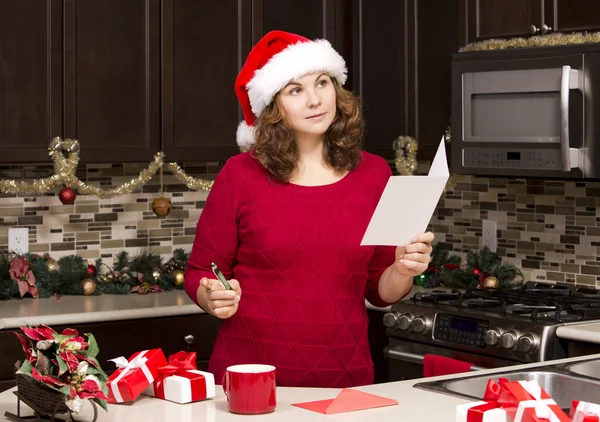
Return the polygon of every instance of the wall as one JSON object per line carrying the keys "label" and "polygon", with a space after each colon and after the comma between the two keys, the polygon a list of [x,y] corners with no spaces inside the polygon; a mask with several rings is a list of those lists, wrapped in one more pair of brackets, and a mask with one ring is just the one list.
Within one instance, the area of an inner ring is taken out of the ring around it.
{"label": "wall", "polygon": [[469,250],[481,248],[481,230],[483,218],[497,221],[498,235],[498,254],[506,260],[531,273],[532,279],[573,283],[600,287],[600,265],[597,260],[600,253],[600,215],[597,210],[600,202],[600,183],[534,179],[514,179],[465,176],[459,179],[452,189],[447,189],[437,208],[430,227],[436,234],[436,238],[447,249],[455,251],[464,257]]}
{"label": "wall", "polygon": [[[600,183],[528,179],[485,178],[468,176],[458,179],[454,187],[445,192],[429,225],[443,246],[464,257],[469,250],[481,248],[481,223],[484,218],[498,221],[498,253],[506,260],[522,268],[535,279],[574,283],[600,287],[600,265],[596,259],[600,254],[600,216],[597,211],[600,200]],[[127,195],[108,200],[79,196],[74,206],[62,205],[54,192],[43,195],[18,197],[11,195],[0,195],[0,252],[6,252],[8,241],[8,226],[26,226],[30,228],[30,251],[40,253],[49,252],[54,257],[77,253],[87,259],[104,258],[108,264],[123,249],[134,255],[144,250],[156,252],[169,259],[174,248],[190,249],[193,242],[196,224],[207,196],[207,192],[191,192],[166,171],[163,178],[165,195],[171,197],[174,209],[168,218],[155,217],[151,209],[152,201],[157,198],[160,186],[158,175],[139,193]],[[81,166],[77,173],[82,180],[109,187],[131,180],[144,165],[127,164]],[[26,179],[47,177],[52,174],[52,166],[0,166],[0,178]],[[183,166],[188,173],[200,178],[213,179],[220,168],[219,163],[196,163]]]}
{"label": "wall", "polygon": [[[100,199],[89,196],[78,196],[74,205],[63,205],[58,198],[57,192],[30,196],[0,195],[0,253],[6,253],[8,246],[8,227],[29,227],[30,252],[43,253],[49,252],[55,259],[76,253],[87,259],[103,258],[109,266],[118,253],[125,250],[134,255],[143,251],[150,251],[160,254],[166,260],[172,256],[172,251],[177,248],[190,249],[194,239],[195,227],[208,193],[191,191],[175,179],[175,177],[166,169],[163,176],[164,195],[172,200],[173,210],[167,218],[157,217],[152,210],[152,201],[159,196],[160,178],[158,174],[138,193],[125,195],[109,199]],[[81,165],[77,172],[81,180],[104,187],[116,186],[132,179],[146,164]],[[21,179],[44,178],[53,174],[53,166],[2,166],[0,170],[0,179]],[[183,166],[188,174],[205,179],[213,179],[220,168],[219,163],[202,163]]]}

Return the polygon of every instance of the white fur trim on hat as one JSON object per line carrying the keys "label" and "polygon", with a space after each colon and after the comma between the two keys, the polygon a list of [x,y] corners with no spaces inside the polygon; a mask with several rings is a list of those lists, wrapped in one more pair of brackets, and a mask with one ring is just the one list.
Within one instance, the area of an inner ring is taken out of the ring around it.
{"label": "white fur trim on hat", "polygon": [[255,116],[259,116],[263,109],[270,104],[274,96],[292,80],[299,78],[307,74],[318,71],[326,71],[343,86],[347,78],[347,70],[344,59],[335,51],[327,40],[316,40],[314,41],[300,42],[289,46],[275,55],[260,69],[255,72],[253,78],[246,84],[252,110]]}
{"label": "white fur trim on hat", "polygon": [[237,145],[249,151],[251,145],[255,142],[254,135],[254,127],[248,126],[245,121],[241,121],[238,126],[236,135]]}

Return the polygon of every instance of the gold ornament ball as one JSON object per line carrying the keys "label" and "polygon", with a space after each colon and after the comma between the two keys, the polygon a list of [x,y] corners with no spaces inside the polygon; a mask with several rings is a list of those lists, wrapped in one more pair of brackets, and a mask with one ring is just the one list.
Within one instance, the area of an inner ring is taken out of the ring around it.
{"label": "gold ornament ball", "polygon": [[489,276],[485,278],[481,284],[481,288],[495,289],[499,287],[499,281],[496,277],[492,276]]}
{"label": "gold ornament ball", "polygon": [[59,266],[57,262],[53,259],[48,259],[45,263],[46,266],[49,271],[57,271],[59,268]]}
{"label": "gold ornament ball", "polygon": [[172,204],[170,198],[161,197],[154,200],[152,206],[153,211],[157,216],[162,217],[166,217],[171,213],[172,209]]}
{"label": "gold ornament ball", "polygon": [[83,291],[84,295],[91,295],[95,292],[96,288],[96,284],[94,280],[90,279],[86,279],[82,281],[82,283]]}
{"label": "gold ornament ball", "polygon": [[173,283],[174,285],[179,286],[184,284],[185,278],[184,280],[185,272],[182,270],[176,270],[172,273],[175,279]]}

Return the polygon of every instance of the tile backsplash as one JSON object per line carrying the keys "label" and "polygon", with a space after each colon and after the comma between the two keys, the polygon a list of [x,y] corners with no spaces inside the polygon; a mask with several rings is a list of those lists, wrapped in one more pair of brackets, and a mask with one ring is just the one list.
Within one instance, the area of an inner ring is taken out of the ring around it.
{"label": "tile backsplash", "polygon": [[455,185],[445,192],[430,223],[430,229],[436,233],[436,238],[446,249],[451,250],[464,257],[469,250],[482,248],[482,220],[488,219],[497,221],[498,254],[505,260],[523,269],[531,279],[571,283],[600,287],[600,214],[598,210],[600,203],[600,182],[568,181],[535,179],[493,178],[466,176],[456,181]]}
{"label": "tile backsplash", "polygon": [[[536,279],[580,284],[600,287],[600,215],[597,211],[600,203],[600,182],[583,182],[552,180],[493,178],[465,176],[460,178],[444,194],[431,221],[430,229],[434,231],[438,244],[464,257],[469,250],[481,248],[482,219],[497,220],[498,236],[498,253],[505,260],[515,264]],[[74,205],[61,205],[56,192],[30,196],[0,195],[0,254],[8,250],[8,227],[29,227],[30,252],[43,253],[48,252],[55,258],[76,253],[87,259],[103,258],[109,265],[119,252],[125,250],[134,255],[142,251],[153,251],[168,259],[176,248],[190,249],[194,239],[195,227],[208,193],[191,191],[175,179],[169,171],[163,174],[164,196],[172,198],[173,212],[166,219],[155,216],[151,208],[153,200],[159,196],[160,176],[155,176],[140,192],[109,199],[100,199],[88,196],[78,196]],[[76,173],[83,181],[105,187],[115,186],[134,178],[145,164],[81,165]],[[53,173],[52,166],[0,166],[0,178],[25,180],[47,177]],[[220,163],[189,163],[183,166],[188,174],[205,179],[214,179],[220,168]]]}

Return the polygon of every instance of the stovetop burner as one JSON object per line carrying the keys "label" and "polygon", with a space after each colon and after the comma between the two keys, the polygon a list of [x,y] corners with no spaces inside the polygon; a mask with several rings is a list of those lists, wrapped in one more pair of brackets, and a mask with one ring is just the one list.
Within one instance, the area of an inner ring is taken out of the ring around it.
{"label": "stovetop burner", "polygon": [[461,308],[493,314],[500,317],[511,316],[523,317],[536,321],[544,321],[561,323],[596,319],[600,319],[600,291],[590,288],[530,282],[519,288],[487,289],[470,289],[463,293],[457,290],[448,291],[440,290],[435,290],[431,292],[420,292],[415,294],[412,299],[415,303],[420,303],[440,309],[449,308]]}

